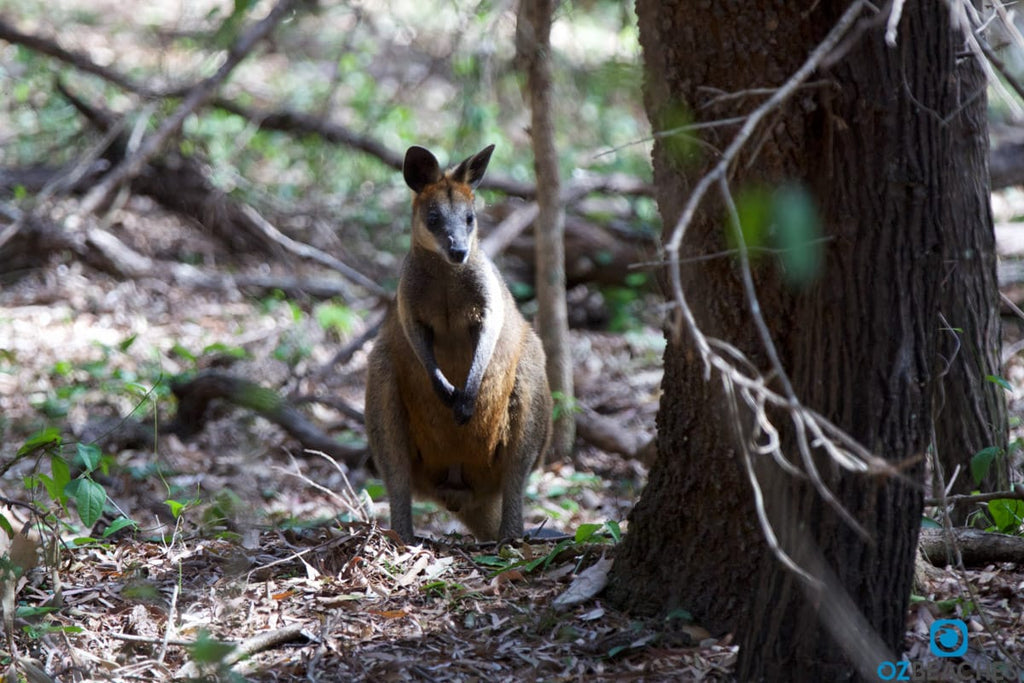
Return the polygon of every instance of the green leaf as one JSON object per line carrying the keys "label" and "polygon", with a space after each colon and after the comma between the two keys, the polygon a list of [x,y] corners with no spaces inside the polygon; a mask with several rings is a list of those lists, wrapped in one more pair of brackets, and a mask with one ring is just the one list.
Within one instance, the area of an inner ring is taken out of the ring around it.
{"label": "green leaf", "polygon": [[58,429],[49,427],[32,434],[19,449],[17,453],[20,456],[31,452],[38,449],[53,447],[59,447],[62,443],[62,438]]}
{"label": "green leaf", "polygon": [[99,484],[87,478],[78,479],[68,486],[68,493],[75,500],[79,516],[84,526],[90,528],[96,524],[102,514],[106,499],[105,489]]}
{"label": "green leaf", "polygon": [[15,534],[12,526],[6,516],[0,514],[0,528],[7,534],[8,538],[13,538]]}
{"label": "green leaf", "polygon": [[58,611],[56,607],[36,606],[21,605],[17,607],[16,611],[17,617],[29,619],[35,617],[43,616]]}
{"label": "green leaf", "polygon": [[137,334],[133,334],[118,343],[118,348],[122,353],[125,352],[133,345],[137,338]]}
{"label": "green leaf", "polygon": [[1003,453],[1001,448],[994,446],[989,446],[976,453],[972,458],[970,464],[971,472],[975,485],[979,485],[982,480],[986,477],[995,459]]}
{"label": "green leaf", "polygon": [[677,619],[687,623],[693,623],[694,620],[692,614],[687,610],[680,608],[676,608],[669,612],[665,617],[666,622],[675,619]]}
{"label": "green leaf", "polygon": [[694,123],[694,117],[682,103],[671,105],[661,113],[661,129],[655,133],[664,139],[665,152],[672,164],[678,167],[684,167],[692,165],[697,161],[696,155],[700,150],[696,133],[686,129]]}
{"label": "green leaf", "polygon": [[[741,191],[736,198],[736,206],[743,242],[748,249],[757,250],[766,246],[772,211],[772,199],[770,194],[761,187],[755,187]],[[732,249],[736,249],[740,246],[735,232],[735,226],[729,224],[726,228],[726,243]]]}
{"label": "green leaf", "polygon": [[106,538],[127,527],[137,529],[138,527],[137,523],[132,520],[122,516],[117,518],[110,523],[103,532],[102,536]]}
{"label": "green leaf", "polygon": [[77,456],[81,461],[84,468],[87,472],[91,472],[96,469],[100,462],[102,457],[102,453],[99,447],[94,444],[89,444],[77,443],[76,448]]}
{"label": "green leaf", "polygon": [[991,375],[986,375],[986,380],[993,383],[997,384],[1005,390],[1012,393],[1013,389],[1011,383],[1001,376]]}
{"label": "green leaf", "polygon": [[165,501],[165,503],[169,508],[173,517],[177,519],[186,506],[185,504],[175,500],[170,499]]}
{"label": "green leaf", "polygon": [[575,543],[583,543],[589,540],[595,533],[601,529],[603,525],[592,523],[588,523],[582,524],[577,528],[575,535]]}
{"label": "green leaf", "polygon": [[64,459],[57,455],[51,456],[51,477],[41,474],[39,476],[40,481],[43,483],[51,500],[64,504],[67,499],[66,488],[71,481],[69,466]]}
{"label": "green leaf", "polygon": [[799,286],[807,285],[819,275],[824,256],[823,245],[820,240],[821,230],[817,207],[809,191],[801,185],[787,185],[778,189],[772,196],[772,220],[774,227],[774,246],[778,248],[785,279],[790,285]]}
{"label": "green leaf", "polygon": [[604,525],[608,530],[612,538],[614,543],[620,543],[622,535],[620,524],[615,520],[607,520]]}
{"label": "green leaf", "polygon": [[221,641],[211,638],[209,633],[203,629],[199,634],[195,643],[188,648],[192,658],[197,664],[218,664],[222,662],[227,655],[234,651],[236,646],[233,643]]}
{"label": "green leaf", "polygon": [[170,350],[170,354],[181,358],[192,363],[197,362],[197,357],[185,347],[179,343],[175,343]]}
{"label": "green leaf", "polygon": [[248,358],[248,353],[245,348],[238,346],[230,346],[222,342],[215,342],[204,347],[202,351],[202,355],[217,355],[239,360],[243,360]]}
{"label": "green leaf", "polygon": [[331,303],[321,303],[314,308],[314,315],[321,328],[325,331],[332,332],[340,338],[344,338],[351,333],[359,319],[358,314],[347,306]]}
{"label": "green leaf", "polygon": [[999,532],[1015,534],[1019,533],[1021,525],[1024,520],[1024,500],[1012,499],[999,499],[988,502],[988,509],[995,526]]}
{"label": "green leaf", "polygon": [[382,501],[386,496],[386,489],[382,482],[374,481],[370,481],[364,486],[364,490],[371,500],[375,502]]}

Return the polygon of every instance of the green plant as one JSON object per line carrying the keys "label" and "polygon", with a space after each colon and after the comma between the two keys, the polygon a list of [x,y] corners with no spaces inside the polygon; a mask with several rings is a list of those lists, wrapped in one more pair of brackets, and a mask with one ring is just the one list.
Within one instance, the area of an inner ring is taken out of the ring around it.
{"label": "green plant", "polygon": [[1024,500],[1016,499],[998,499],[987,502],[988,514],[993,524],[985,530],[1007,534],[1020,535],[1024,529]]}
{"label": "green plant", "polygon": [[588,543],[618,543],[621,539],[621,530],[618,522],[610,520],[600,524],[584,524],[579,526],[572,538],[563,539],[557,543],[546,553],[538,557],[524,558],[520,552],[508,546],[504,547],[499,555],[483,555],[473,558],[477,563],[494,569],[494,576],[514,569],[526,574],[538,569],[545,570],[561,553],[574,546],[582,546]]}
{"label": "green plant", "polygon": [[326,331],[334,334],[338,339],[343,339],[350,335],[360,317],[352,308],[345,305],[331,302],[325,302],[314,307],[314,316],[321,327]]}
{"label": "green plant", "polygon": [[574,414],[582,411],[578,401],[575,397],[567,396],[564,392],[556,391],[551,393],[554,403],[553,407],[552,420],[558,420],[562,416],[566,414]]}
{"label": "green plant", "polygon": [[996,446],[989,446],[978,451],[972,458],[970,462],[970,467],[971,473],[975,486],[979,486],[988,474],[993,464],[1005,455],[1004,450]]}
{"label": "green plant", "polygon": [[199,671],[215,674],[215,680],[238,681],[245,681],[244,677],[230,669],[235,660],[233,656],[237,649],[233,643],[223,641],[213,638],[207,630],[201,628],[194,643],[187,647],[191,661]]}
{"label": "green plant", "polygon": [[[106,489],[92,478],[92,474],[98,470],[105,472],[109,464],[98,447],[92,444],[75,443],[74,463],[81,471],[72,478],[70,464],[62,454],[63,438],[55,428],[47,428],[34,434],[22,445],[17,454],[19,458],[41,451],[49,458],[50,471],[49,475],[40,472],[27,476],[24,483],[27,489],[42,489],[66,514],[68,501],[73,501],[80,521],[85,528],[90,529],[98,522],[106,506],[107,500]],[[130,526],[134,526],[134,522],[120,515],[104,530],[104,537]]]}

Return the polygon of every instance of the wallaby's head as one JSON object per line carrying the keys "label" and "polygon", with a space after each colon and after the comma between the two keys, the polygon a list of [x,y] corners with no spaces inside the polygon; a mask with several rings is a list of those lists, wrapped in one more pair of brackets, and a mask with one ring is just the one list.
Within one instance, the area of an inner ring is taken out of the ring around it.
{"label": "wallaby's head", "polygon": [[473,192],[484,176],[494,145],[490,145],[478,153],[464,160],[449,172],[443,172],[437,160],[432,153],[422,147],[414,146],[407,151],[403,168],[404,179],[409,187],[416,193],[413,202],[413,244],[440,254],[450,263],[457,265],[465,263],[477,242],[476,221]]}

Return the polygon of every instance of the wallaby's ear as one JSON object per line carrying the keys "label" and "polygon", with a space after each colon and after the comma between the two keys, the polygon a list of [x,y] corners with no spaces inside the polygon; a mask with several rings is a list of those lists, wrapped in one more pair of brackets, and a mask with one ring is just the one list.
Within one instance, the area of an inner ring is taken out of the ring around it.
{"label": "wallaby's ear", "polygon": [[475,189],[480,183],[483,178],[495,145],[491,144],[475,155],[464,160],[458,166],[452,173],[452,179],[469,185]]}
{"label": "wallaby's ear", "polygon": [[432,153],[423,147],[413,146],[407,150],[403,166],[403,176],[408,186],[414,191],[418,193],[426,186],[441,179],[442,173],[438,161]]}

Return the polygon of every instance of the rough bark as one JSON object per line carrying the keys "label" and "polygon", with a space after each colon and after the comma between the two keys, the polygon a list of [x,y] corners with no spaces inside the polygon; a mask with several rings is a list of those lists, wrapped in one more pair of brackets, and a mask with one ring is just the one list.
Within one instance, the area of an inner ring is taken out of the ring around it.
{"label": "rough bark", "polygon": [[555,416],[547,457],[553,461],[563,460],[571,454],[575,438],[575,423],[571,408],[574,396],[566,298],[565,253],[565,220],[552,115],[552,76],[550,34],[556,2],[552,0],[522,0],[517,30],[518,47],[527,64],[527,87],[531,109],[531,130],[537,186],[538,214],[535,223],[538,315],[538,329],[546,354],[548,380],[552,392],[562,407]]}
{"label": "rough bark", "polygon": [[[850,680],[869,675],[880,660],[901,649],[922,498],[919,486],[923,457],[931,440],[940,344],[939,312],[966,282],[947,278],[942,264],[974,235],[992,229],[986,213],[977,209],[985,199],[975,147],[983,141],[983,101],[958,86],[962,41],[951,28],[943,3],[907,3],[894,47],[884,43],[884,21],[864,27],[848,53],[790,100],[735,164],[729,180],[732,189],[798,183],[812,195],[827,242],[818,280],[802,288],[787,287],[774,262],[754,264],[761,309],[797,396],[877,454],[901,465],[903,478],[870,478],[841,471],[815,451],[821,476],[868,535],[866,540],[840,519],[809,484],[785,474],[770,459],[757,464],[770,518],[784,550],[825,583],[825,590],[813,591],[783,568],[764,542],[741,464],[732,416],[716,380],[709,383],[690,338],[669,333],[659,417],[658,457],[612,573],[611,599],[638,611],[660,612],[684,606],[712,631],[735,630],[740,645],[739,680]],[[755,97],[719,98],[719,94],[780,85],[804,60],[850,3],[659,2],[639,0],[640,35],[646,67],[645,103],[656,131],[679,125],[682,105],[700,122],[743,115],[760,101]],[[742,349],[762,371],[768,367],[733,260],[687,261],[680,275],[701,329]],[[658,139],[653,154],[659,205],[667,229],[673,227],[694,184],[715,160],[673,138]],[[724,250],[722,209],[706,202],[683,241],[683,258]],[[784,453],[799,463],[789,419],[777,412]],[[708,149],[723,150],[735,129],[719,127],[702,134]],[[750,430],[751,416],[740,411],[741,432]],[[958,387],[978,400],[979,386]],[[964,129],[974,132],[953,144]]]}
{"label": "rough bark", "polygon": [[[943,375],[935,419],[937,470],[945,475],[933,482],[932,492],[937,494],[959,468],[959,474],[953,482],[952,493],[965,494],[979,487],[971,475],[970,460],[975,454],[988,447],[997,447],[1005,454],[1007,446],[1007,411],[1004,391],[1000,385],[986,378],[1002,375],[999,348],[1001,341],[996,247],[991,215],[986,108],[986,79],[976,59],[962,59],[956,67],[956,75],[963,97],[976,97],[978,102],[949,120],[951,155],[974,172],[960,176],[956,182],[963,184],[957,191],[962,200],[952,205],[944,223],[960,228],[946,233],[941,300],[942,326],[948,328],[941,340],[939,372]],[[980,487],[985,492],[1006,489],[1009,481],[1009,458],[1004,455],[994,461]],[[966,519],[966,510],[953,512],[953,523],[962,525]]]}

